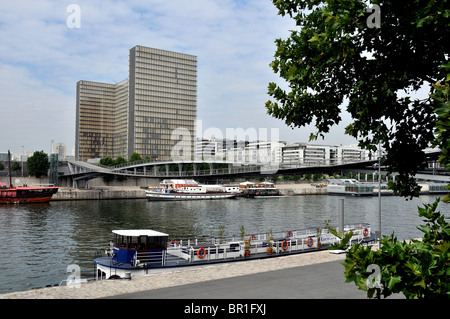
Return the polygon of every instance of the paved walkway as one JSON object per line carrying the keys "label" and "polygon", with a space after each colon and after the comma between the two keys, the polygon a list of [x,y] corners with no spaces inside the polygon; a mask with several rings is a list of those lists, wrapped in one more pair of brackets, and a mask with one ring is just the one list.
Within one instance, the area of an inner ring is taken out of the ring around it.
{"label": "paved walkway", "polygon": [[207,281],[174,287],[156,289],[119,295],[107,298],[134,299],[248,299],[363,299],[367,299],[364,291],[358,290],[354,284],[345,282],[343,273],[344,269],[339,260],[330,262],[320,263],[312,265],[302,266],[247,275]]}

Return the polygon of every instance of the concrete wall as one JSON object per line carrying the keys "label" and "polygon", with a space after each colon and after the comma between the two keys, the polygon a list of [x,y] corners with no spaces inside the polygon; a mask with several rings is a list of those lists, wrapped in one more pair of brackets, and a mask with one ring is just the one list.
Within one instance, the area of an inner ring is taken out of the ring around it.
{"label": "concrete wall", "polygon": [[[13,186],[22,186],[23,184],[27,184],[28,186],[32,186],[43,184],[48,184],[49,180],[47,176],[43,177],[39,179],[34,177],[20,177],[12,176],[12,182]],[[2,182],[8,184],[10,183],[9,176],[1,176],[0,178],[0,182]],[[19,183],[16,183],[16,180],[19,180]]]}
{"label": "concrete wall", "polygon": [[72,189],[61,188],[52,198],[52,201],[71,200],[91,200],[114,199],[145,199],[145,193],[143,189],[137,188],[125,188],[121,189],[113,188],[101,188],[88,190]]}
{"label": "concrete wall", "polygon": [[[112,187],[110,186],[117,187],[141,187],[154,186],[158,186],[162,178],[139,178],[129,177],[123,181],[119,181],[115,179],[111,182],[105,183],[102,177],[98,178],[92,179],[88,181],[90,190],[97,187]],[[64,177],[65,176],[60,176],[59,181],[59,186],[72,188],[72,179]],[[78,189],[85,189],[85,181],[77,181]]]}

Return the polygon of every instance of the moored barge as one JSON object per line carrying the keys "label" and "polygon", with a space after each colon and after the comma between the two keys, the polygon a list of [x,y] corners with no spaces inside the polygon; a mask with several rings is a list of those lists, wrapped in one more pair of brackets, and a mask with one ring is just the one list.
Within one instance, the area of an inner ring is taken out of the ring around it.
{"label": "moored barge", "polygon": [[18,186],[19,187],[0,188],[0,204],[5,204],[36,203],[49,203],[53,195],[57,193],[59,188],[54,186],[42,186],[38,187]]}
{"label": "moored barge", "polygon": [[[197,240],[169,240],[169,234],[147,229],[127,230],[113,230],[114,238],[104,255],[98,250],[94,260],[97,280],[120,278],[130,278],[135,275],[143,275],[166,268],[201,265],[222,262],[231,262],[254,259],[282,256],[323,249],[339,241],[339,239],[330,233],[327,228],[319,229],[311,229],[284,231],[271,234],[252,234],[241,237],[213,238],[211,242],[205,242],[201,243]],[[370,225],[366,224],[344,226],[344,233],[354,231],[350,243],[368,241],[373,240]]]}

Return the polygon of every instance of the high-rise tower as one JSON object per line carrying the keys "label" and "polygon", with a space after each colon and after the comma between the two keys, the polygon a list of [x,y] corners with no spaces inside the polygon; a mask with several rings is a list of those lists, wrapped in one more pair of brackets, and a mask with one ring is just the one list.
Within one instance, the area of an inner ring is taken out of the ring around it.
{"label": "high-rise tower", "polygon": [[76,149],[75,155],[77,159],[85,160],[91,158],[99,158],[108,156],[115,157],[121,156],[127,158],[136,151],[143,157],[147,156],[156,160],[171,160],[171,150],[179,141],[173,133],[177,130],[189,131],[191,152],[193,155],[196,121],[197,70],[197,56],[139,46],[130,49],[129,64],[129,78],[116,84],[82,81],[77,82]]}

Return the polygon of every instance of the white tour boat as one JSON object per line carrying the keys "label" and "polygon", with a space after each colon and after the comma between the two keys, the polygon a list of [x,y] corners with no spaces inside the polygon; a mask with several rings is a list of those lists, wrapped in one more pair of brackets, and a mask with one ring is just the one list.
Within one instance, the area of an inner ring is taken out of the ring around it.
{"label": "white tour boat", "polygon": [[195,180],[164,180],[160,183],[160,187],[145,190],[147,200],[150,201],[173,200],[201,200],[224,199],[236,198],[239,193],[239,187],[216,185],[199,185]]}
{"label": "white tour boat", "polygon": [[373,196],[374,188],[373,184],[361,183],[354,179],[329,179],[330,184],[326,186],[328,194],[333,195],[340,195],[361,196]]}

